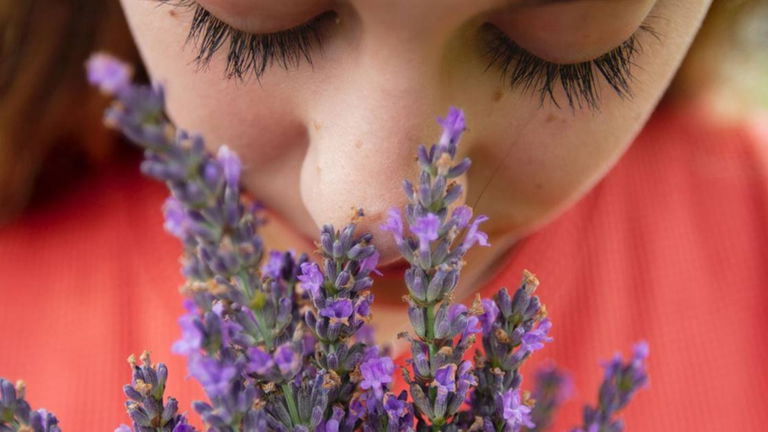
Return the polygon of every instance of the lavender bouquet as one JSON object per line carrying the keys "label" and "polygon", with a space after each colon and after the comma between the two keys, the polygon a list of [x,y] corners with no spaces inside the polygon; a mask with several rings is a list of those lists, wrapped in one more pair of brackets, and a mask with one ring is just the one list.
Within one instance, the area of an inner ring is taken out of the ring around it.
{"label": "lavender bouquet", "polygon": [[[480,226],[488,217],[475,215],[468,205],[453,206],[463,188],[452,180],[469,170],[470,159],[457,160],[457,145],[466,125],[462,111],[453,108],[439,121],[444,131],[436,145],[418,147],[419,176],[416,182],[403,181],[409,204],[403,209],[392,209],[382,229],[391,234],[409,266],[404,275],[411,332],[399,335],[410,343],[410,357],[401,372],[408,390],[393,392],[395,366],[387,347],[376,346],[369,334],[373,278],[379,256],[369,233],[357,233],[355,219],[342,228],[325,225],[319,233],[317,259],[282,251],[266,251],[257,230],[265,222],[259,215],[259,207],[240,193],[240,161],[232,151],[222,146],[215,156],[206,152],[203,138],[175,127],[165,115],[163,87],[131,84],[130,67],[104,54],[94,55],[88,62],[88,79],[115,99],[104,119],[145,150],[142,172],[166,183],[172,193],[164,205],[165,228],[184,243],[183,270],[186,314],[179,319],[183,334],[172,350],[187,357],[189,374],[201,384],[209,400],[192,403],[208,431],[322,431],[546,431],[569,386],[568,377],[552,367],[539,371],[532,395],[521,390],[520,366],[549,340],[550,321],[535,291],[540,282],[526,270],[520,286],[511,293],[504,287],[491,299],[477,299],[471,308],[451,301],[468,250],[489,244]],[[168,369],[161,363],[154,364],[147,352],[138,361],[131,355],[132,382],[124,387],[131,426],[120,425],[115,432],[195,432],[173,398],[164,395]],[[583,424],[573,432],[616,432],[624,429],[616,415],[647,382],[644,362],[648,353],[647,345],[639,342],[631,359],[625,361],[618,355],[606,365],[596,405],[584,407]],[[46,410],[32,410],[25,400],[25,386],[0,379],[0,432],[59,432],[57,419]]]}

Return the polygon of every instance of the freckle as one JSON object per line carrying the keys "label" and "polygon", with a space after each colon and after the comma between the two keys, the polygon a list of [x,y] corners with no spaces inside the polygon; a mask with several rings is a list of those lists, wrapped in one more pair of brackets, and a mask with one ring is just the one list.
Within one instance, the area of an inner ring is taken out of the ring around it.
{"label": "freckle", "polygon": [[556,120],[558,118],[555,115],[550,113],[545,120],[547,122],[545,123],[550,123]]}
{"label": "freckle", "polygon": [[177,12],[173,9],[172,9],[168,11],[168,13],[171,17],[175,17],[177,16]]}
{"label": "freckle", "polygon": [[535,183],[535,185],[536,189],[541,190],[543,187],[542,183],[539,182]]}
{"label": "freckle", "polygon": [[360,149],[363,145],[363,144],[362,140],[356,140],[354,144],[355,148]]}
{"label": "freckle", "polygon": [[496,102],[500,101],[503,96],[503,91],[501,88],[497,88],[493,94],[492,100],[495,102]]}
{"label": "freckle", "polygon": [[313,121],[312,123],[313,127],[316,131],[320,131],[322,127],[322,123],[321,123],[318,121]]}

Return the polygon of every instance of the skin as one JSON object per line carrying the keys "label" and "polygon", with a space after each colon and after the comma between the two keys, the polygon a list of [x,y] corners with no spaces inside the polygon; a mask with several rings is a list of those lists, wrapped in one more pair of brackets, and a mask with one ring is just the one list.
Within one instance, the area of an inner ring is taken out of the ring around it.
{"label": "skin", "polygon": [[[270,0],[200,0],[199,4],[230,25],[246,32],[263,33],[288,29],[324,11],[335,10],[338,18],[324,24],[322,50],[312,50],[313,65],[303,62],[292,68],[271,67],[260,80],[225,80],[223,49],[203,71],[194,68],[195,45],[184,45],[193,11],[148,0],[122,0],[128,21],[152,78],[166,84],[169,114],[177,125],[205,135],[212,150],[226,143],[243,158],[243,186],[268,206],[272,220],[262,232],[269,247],[311,252],[320,225],[331,222],[338,227],[349,222],[352,207],[366,210],[359,230],[373,232],[382,256],[383,277],[376,282],[376,319],[379,337],[386,340],[403,329],[406,319],[399,298],[405,292],[393,242],[378,229],[390,207],[403,206],[402,178],[414,179],[416,145],[435,141],[441,131],[434,120],[452,104],[464,109],[469,127],[462,140],[459,152],[473,159],[473,167],[462,180],[468,192],[462,200],[491,219],[483,226],[493,246],[471,251],[455,299],[468,300],[476,287],[489,277],[517,240],[547,224],[579,200],[614,166],[647,120],[680,63],[710,4],[708,0],[576,0],[543,4],[532,0],[295,0],[281,3]],[[567,108],[561,87],[554,91],[564,109],[504,82],[500,69],[490,68],[477,30],[485,23],[493,23],[512,40],[535,55],[553,62],[572,63],[594,59],[622,43],[644,23],[652,25],[659,39],[646,32],[636,32],[644,50],[636,56],[631,100],[619,98],[600,77],[596,80],[601,96],[599,110]]]}

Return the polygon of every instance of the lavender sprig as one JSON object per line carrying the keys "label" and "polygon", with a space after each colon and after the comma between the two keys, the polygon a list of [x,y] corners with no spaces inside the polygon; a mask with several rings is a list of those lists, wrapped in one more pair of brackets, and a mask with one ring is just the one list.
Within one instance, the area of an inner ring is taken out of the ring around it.
{"label": "lavender sprig", "polygon": [[550,429],[549,428],[559,407],[571,396],[573,386],[571,378],[553,365],[549,364],[536,371],[534,389],[531,395],[535,403],[530,414],[531,419],[535,426],[526,430],[530,432],[543,432]]}
{"label": "lavender sprig", "polygon": [[[356,335],[369,320],[373,295],[369,290],[373,283],[369,273],[374,272],[380,255],[371,243],[373,236],[367,233],[355,238],[355,224],[351,223],[338,232],[328,224],[321,231],[318,251],[322,258],[321,265],[306,263],[302,265],[301,286],[309,293],[313,307],[305,313],[305,322],[314,331],[318,341],[316,356],[317,364],[326,370],[338,385],[330,391],[331,402],[334,406],[326,428],[331,427],[346,431],[353,431],[361,421],[366,430],[392,429],[405,430],[400,423],[408,421],[407,415],[413,411],[403,395],[398,399],[390,401],[389,384],[392,380],[393,362],[387,355],[381,356],[377,346],[370,347]],[[385,399],[390,402],[391,410],[385,410]],[[358,387],[364,389],[363,393],[357,392]]]}
{"label": "lavender sprig", "polygon": [[23,381],[18,381],[15,386],[9,381],[0,377],[0,432],[60,432],[57,418],[51,413],[44,409],[32,410],[29,404],[25,399],[26,387]]}
{"label": "lavender sprig", "polygon": [[473,414],[481,419],[485,428],[515,432],[523,427],[530,428],[536,427],[531,418],[532,402],[522,394],[520,388],[522,377],[519,370],[524,361],[535,351],[543,348],[544,343],[553,340],[547,335],[552,323],[546,318],[546,310],[537,296],[533,295],[539,284],[538,280],[530,271],[524,270],[521,285],[511,297],[506,288],[502,288],[493,299],[484,299],[475,303],[475,308],[483,310],[479,318],[482,326],[483,351],[476,353],[475,363],[477,368],[478,385],[471,399]]}
{"label": "lavender sprig", "polygon": [[371,243],[372,235],[367,233],[355,238],[355,224],[351,223],[338,232],[330,225],[324,226],[320,234],[319,253],[322,258],[321,267],[314,263],[303,263],[301,269],[302,273],[299,277],[303,288],[308,293],[314,307],[307,311],[304,316],[306,323],[314,332],[319,342],[317,361],[320,366],[336,373],[341,377],[346,376],[357,367],[363,356],[365,344],[361,342],[351,342],[351,338],[370,318],[370,310],[373,297],[370,291],[373,281],[369,275],[375,268],[379,255],[375,248]]}
{"label": "lavender sprig", "polygon": [[203,139],[175,128],[164,114],[164,97],[161,85],[145,86],[131,84],[127,65],[102,55],[95,55],[88,63],[89,79],[103,90],[114,93],[116,100],[106,113],[106,122],[120,130],[146,151],[141,171],[166,183],[172,195],[165,204],[166,228],[182,240],[184,247],[183,273],[189,280],[184,290],[195,300],[187,305],[189,313],[181,319],[184,336],[175,346],[176,351],[188,356],[190,374],[201,382],[211,402],[195,402],[194,407],[216,431],[239,431],[263,422],[266,406],[257,401],[276,401],[280,395],[274,384],[285,383],[299,376],[308,365],[307,358],[314,351],[308,330],[299,324],[299,304],[305,301],[295,291],[297,271],[306,256],[296,258],[291,254],[271,254],[263,275],[260,268],[263,254],[262,241],[257,232],[260,221],[241,201],[239,186],[241,166],[238,158],[226,147],[221,147],[215,158],[206,153]]}
{"label": "lavender sprig", "polygon": [[[422,145],[417,149],[420,170],[419,181],[416,186],[405,180],[404,189],[409,201],[404,214],[410,233],[406,233],[400,211],[393,209],[382,229],[391,232],[402,255],[411,265],[405,274],[409,318],[415,333],[414,337],[404,335],[411,343],[412,358],[410,362],[413,375],[403,370],[414,401],[419,430],[430,426],[435,430],[450,424],[476,383],[471,362],[462,360],[463,354],[474,340],[473,333],[477,332],[477,318],[471,315],[465,306],[451,303],[451,296],[458,281],[465,253],[476,244],[488,246],[487,236],[477,228],[488,218],[482,215],[472,220],[472,210],[467,206],[458,206],[449,212],[449,208],[462,194],[462,187],[454,179],[464,174],[471,164],[468,157],[455,164],[459,139],[465,129],[464,114],[452,106],[446,119],[438,119],[444,130],[439,142],[428,149]],[[462,241],[457,241],[462,231],[466,231]]]}
{"label": "lavender sprig", "polygon": [[164,403],[164,394],[166,381],[168,374],[167,367],[161,363],[152,366],[150,355],[145,351],[140,358],[142,364],[138,365],[133,354],[127,359],[132,369],[132,383],[124,386],[124,393],[129,399],[126,403],[127,411],[133,422],[133,428],[126,425],[119,426],[114,432],[195,432],[194,428],[187,423],[184,414],[178,414],[178,401],[171,396]]}
{"label": "lavender sprig", "polygon": [[353,400],[353,406],[358,402],[363,408],[364,414],[363,432],[408,432],[414,430],[414,408],[412,403],[408,401],[408,393],[404,390],[396,396],[391,390],[391,384],[393,379],[394,363],[389,356],[381,355],[377,346],[372,346],[366,350],[366,354],[359,370],[363,378],[359,386],[366,391]]}
{"label": "lavender sprig", "polygon": [[572,432],[619,432],[624,430],[624,423],[615,417],[629,402],[637,391],[647,386],[648,379],[645,362],[649,352],[648,343],[640,342],[634,346],[632,358],[624,362],[619,354],[615,355],[613,359],[605,364],[605,375],[599,390],[597,407],[585,406],[583,414],[583,423],[581,427],[573,429]]}

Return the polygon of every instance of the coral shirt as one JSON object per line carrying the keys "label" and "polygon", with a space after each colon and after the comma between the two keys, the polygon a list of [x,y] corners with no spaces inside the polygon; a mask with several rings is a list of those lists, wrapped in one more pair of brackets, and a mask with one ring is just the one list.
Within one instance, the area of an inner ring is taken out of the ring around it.
{"label": "coral shirt", "polygon": [[[768,203],[768,141],[742,127],[714,126],[704,115],[667,109],[656,113],[634,144],[602,181],[564,214],[517,244],[500,273],[483,291],[488,296],[501,286],[517,287],[524,267],[535,273],[541,282],[538,293],[551,312],[554,342],[533,356],[537,359],[550,358],[574,376],[577,392],[564,409],[555,431],[577,423],[581,402],[593,402],[602,372],[598,363],[618,349],[627,354],[633,341],[645,338],[651,346],[649,388],[639,393],[624,415],[628,431],[766,431],[768,418]],[[129,381],[128,355],[150,349],[155,360],[168,363],[170,370],[168,393],[177,396],[183,409],[204,395],[193,380],[187,380],[184,359],[170,353],[170,346],[180,333],[175,320],[183,312],[177,288],[182,282],[178,269],[179,243],[163,231],[160,206],[166,194],[164,187],[139,175],[136,160],[119,163],[57,200],[0,229],[0,377],[26,380],[32,407],[44,407],[57,414],[65,431],[110,431],[128,419],[123,407],[122,385]]]}

